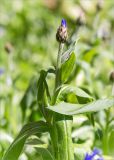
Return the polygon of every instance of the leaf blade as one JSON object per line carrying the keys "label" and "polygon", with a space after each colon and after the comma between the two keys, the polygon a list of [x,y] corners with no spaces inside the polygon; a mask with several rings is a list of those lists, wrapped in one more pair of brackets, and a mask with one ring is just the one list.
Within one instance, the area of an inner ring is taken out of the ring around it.
{"label": "leaf blade", "polygon": [[62,82],[65,83],[68,79],[72,72],[75,64],[75,56],[74,52],[72,52],[68,60],[63,63],[61,67],[62,74],[61,77]]}
{"label": "leaf blade", "polygon": [[57,105],[49,107],[47,108],[55,112],[62,114],[69,115],[73,115],[92,112],[96,112],[104,109],[108,109],[108,108],[113,106],[114,104],[114,99],[110,98],[111,99],[103,99],[97,100],[87,104],[82,105],[80,104],[76,104],[66,103],[64,102],[60,103]]}
{"label": "leaf blade", "polygon": [[33,122],[24,126],[17,137],[9,147],[5,154],[6,155],[4,155],[2,160],[17,160],[22,151],[24,144],[27,138],[30,136],[40,132],[40,133],[48,131],[48,129],[46,123],[42,121],[38,121],[40,122]]}

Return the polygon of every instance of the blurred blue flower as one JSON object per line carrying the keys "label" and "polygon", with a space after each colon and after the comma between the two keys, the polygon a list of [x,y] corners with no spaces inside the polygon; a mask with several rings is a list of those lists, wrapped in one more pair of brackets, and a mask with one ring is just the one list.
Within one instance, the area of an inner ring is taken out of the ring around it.
{"label": "blurred blue flower", "polygon": [[66,21],[65,19],[62,19],[61,24],[61,26],[66,27],[67,26]]}
{"label": "blurred blue flower", "polygon": [[87,153],[84,160],[104,160],[101,155],[101,154],[100,150],[99,150],[95,148],[91,154],[89,154]]}
{"label": "blurred blue flower", "polygon": [[0,77],[3,73],[4,75],[4,69],[2,68],[0,68]]}

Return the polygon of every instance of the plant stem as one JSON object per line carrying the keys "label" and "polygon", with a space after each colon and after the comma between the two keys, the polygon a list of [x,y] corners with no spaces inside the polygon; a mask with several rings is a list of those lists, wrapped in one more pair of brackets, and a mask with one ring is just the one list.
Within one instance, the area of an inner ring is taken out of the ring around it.
{"label": "plant stem", "polygon": [[114,96],[114,81],[112,84],[112,96]]}
{"label": "plant stem", "polygon": [[61,84],[61,72],[60,67],[61,69],[61,58],[64,46],[64,43],[59,43],[59,47],[57,60],[56,73],[55,87],[55,91]]}
{"label": "plant stem", "polygon": [[108,140],[109,136],[108,138],[108,133],[109,125],[108,127],[109,123],[109,113],[110,115],[109,111],[106,111],[106,124],[103,134],[103,150],[104,154],[108,154]]}
{"label": "plant stem", "polygon": [[51,129],[51,138],[53,146],[53,149],[55,160],[74,160],[74,156],[72,140],[71,136],[72,122],[72,117],[67,116],[58,114],[55,114],[52,128]]}
{"label": "plant stem", "polygon": [[[67,116],[56,113],[53,114],[53,119],[52,126],[50,132],[51,139],[53,151],[54,156],[55,160],[74,160],[74,152],[73,147],[71,134],[72,128],[72,118],[71,116]],[[64,43],[60,43],[59,46],[59,48],[57,60],[56,72],[55,87],[55,91],[61,84],[61,56],[63,51]]]}

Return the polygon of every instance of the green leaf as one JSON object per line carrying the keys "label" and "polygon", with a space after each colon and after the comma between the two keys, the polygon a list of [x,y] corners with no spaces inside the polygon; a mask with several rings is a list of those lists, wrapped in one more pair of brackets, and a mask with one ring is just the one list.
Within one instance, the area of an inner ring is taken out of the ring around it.
{"label": "green leaf", "polygon": [[94,56],[98,54],[96,47],[93,48],[86,51],[85,52],[83,58],[85,61],[91,63],[91,62],[94,57]]}
{"label": "green leaf", "polygon": [[[89,102],[93,100],[93,97],[92,97],[83,90],[82,89],[78,87],[74,87],[70,85],[63,85],[59,87],[56,91],[53,97],[52,96],[52,100],[51,105],[53,105],[57,102],[63,101],[67,99],[68,97],[68,96],[72,95],[76,97],[73,97],[73,102],[75,98],[76,99],[77,99],[79,103],[84,103],[82,104]],[[72,103],[70,101],[66,101],[68,102]]]}
{"label": "green leaf", "polygon": [[34,145],[38,145],[41,144],[39,145],[45,144],[40,138],[36,137],[31,137],[27,139],[26,144],[29,145],[36,146]]}
{"label": "green leaf", "polygon": [[38,103],[41,110],[43,110],[42,107],[42,101],[44,97],[44,93],[46,90],[46,93],[49,99],[50,97],[50,95],[48,87],[46,80],[47,74],[50,73],[55,73],[55,70],[53,68],[49,68],[47,71],[43,70],[41,70],[40,75],[38,82],[37,98]]}
{"label": "green leaf", "polygon": [[53,68],[49,68],[49,69],[45,71],[46,70],[41,70],[40,75],[38,82],[37,93],[37,100],[39,108],[42,114],[46,120],[47,121],[49,122],[51,119],[51,113],[48,112],[50,111],[46,109],[47,105],[48,107],[51,99],[51,98],[48,85],[46,79],[48,74],[51,73],[55,73],[55,70]]}
{"label": "green leaf", "polygon": [[70,56],[75,49],[76,42],[74,42],[68,50],[63,53],[61,59],[62,63],[63,63],[68,60]]}
{"label": "green leaf", "polygon": [[44,95],[45,85],[44,87],[44,82],[47,75],[47,72],[43,70],[40,72],[40,77],[38,81],[38,87],[37,98],[39,106],[42,105],[42,99]]}
{"label": "green leaf", "polygon": [[18,160],[18,158],[21,153],[26,140],[29,136],[37,134],[37,133],[41,133],[49,131],[48,130],[48,128],[46,123],[42,121],[38,121],[40,122],[36,122],[30,123],[24,126],[17,137],[10,146],[6,152],[2,160]]}
{"label": "green leaf", "polygon": [[48,149],[44,148],[37,147],[37,149],[35,146],[36,151],[41,155],[42,159],[43,160],[54,160],[53,156],[51,154]]}
{"label": "green leaf", "polygon": [[80,104],[74,104],[62,102],[58,104],[57,105],[48,107],[48,109],[61,114],[69,115],[73,115],[74,114],[74,110],[75,111],[83,106]]}
{"label": "green leaf", "polygon": [[[61,88],[59,95],[58,93],[58,98],[57,99],[61,98],[62,95],[63,99],[65,97],[72,94],[72,95],[76,96],[77,99],[80,104],[82,103],[83,104],[91,101],[94,99],[92,97],[80,88],[71,86],[69,85],[65,85],[67,86],[63,86],[62,89]],[[67,102],[69,102],[68,100]]]}
{"label": "green leaf", "polygon": [[36,100],[37,86],[37,76],[36,78],[35,76],[31,78],[29,85],[26,91],[25,92],[24,96],[22,98],[21,103],[20,103],[23,115],[23,120],[26,116],[26,109],[30,107],[32,104],[32,109],[34,107],[33,104],[33,102],[37,101]]}
{"label": "green leaf", "polygon": [[38,86],[37,97],[38,105],[40,109],[40,110],[45,118],[46,118],[46,115],[48,115],[46,109],[44,108],[48,106],[48,100],[50,99],[50,95],[48,87],[46,80],[46,77],[48,73],[48,71],[41,70],[43,71],[40,72],[40,76],[38,82]]}
{"label": "green leaf", "polygon": [[48,146],[48,144],[43,141],[38,137],[34,136],[31,137],[27,139],[25,144],[30,146],[34,148],[36,147],[43,148],[47,148]]}
{"label": "green leaf", "polygon": [[64,102],[60,103],[57,105],[49,107],[47,108],[55,112],[62,114],[68,115],[72,115],[86,113],[96,112],[104,109],[108,109],[110,107],[114,106],[114,99],[110,98],[111,99],[103,99],[97,100],[87,104],[76,104],[66,103]]}
{"label": "green leaf", "polygon": [[87,115],[89,120],[93,126],[95,126],[94,113],[91,113]]}
{"label": "green leaf", "polygon": [[61,79],[64,84],[68,79],[72,72],[75,64],[75,55],[73,51],[72,54],[71,54],[69,59],[62,64],[61,69],[62,72]]}

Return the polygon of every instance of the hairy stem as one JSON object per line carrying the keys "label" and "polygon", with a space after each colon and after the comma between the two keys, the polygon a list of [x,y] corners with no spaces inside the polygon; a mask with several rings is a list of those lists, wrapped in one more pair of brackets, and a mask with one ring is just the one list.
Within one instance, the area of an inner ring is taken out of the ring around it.
{"label": "hairy stem", "polygon": [[[53,119],[52,126],[50,130],[51,141],[52,143],[53,152],[55,160],[74,160],[74,154],[72,140],[71,134],[72,126],[72,118],[71,116],[67,116],[56,113],[53,114]],[[59,48],[57,60],[56,72],[55,87],[55,91],[61,84],[61,56],[63,51],[64,43],[60,43],[59,46]],[[56,101],[55,102],[56,104]]]}
{"label": "hairy stem", "polygon": [[61,58],[64,46],[64,43],[60,43],[59,46],[58,55],[57,60],[56,73],[55,87],[55,91],[61,84],[61,69],[60,71],[61,65]]}
{"label": "hairy stem", "polygon": [[72,140],[71,136],[72,122],[72,117],[62,115],[58,114],[55,114],[53,125],[51,129],[51,137],[53,145],[53,149],[55,160],[74,160],[74,156]]}

